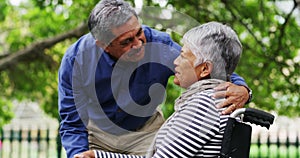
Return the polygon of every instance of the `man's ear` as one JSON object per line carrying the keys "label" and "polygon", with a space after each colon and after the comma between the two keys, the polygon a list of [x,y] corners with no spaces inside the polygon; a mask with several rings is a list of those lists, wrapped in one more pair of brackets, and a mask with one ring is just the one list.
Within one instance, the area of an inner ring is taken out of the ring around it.
{"label": "man's ear", "polygon": [[199,80],[202,79],[206,78],[210,78],[210,75],[213,69],[213,63],[209,61],[207,61],[197,66],[197,68],[195,69],[199,70],[197,72],[199,73],[198,77],[199,75]]}
{"label": "man's ear", "polygon": [[104,42],[100,41],[101,40],[96,40],[96,44],[99,48],[100,47],[107,52],[108,52],[108,47],[109,45]]}

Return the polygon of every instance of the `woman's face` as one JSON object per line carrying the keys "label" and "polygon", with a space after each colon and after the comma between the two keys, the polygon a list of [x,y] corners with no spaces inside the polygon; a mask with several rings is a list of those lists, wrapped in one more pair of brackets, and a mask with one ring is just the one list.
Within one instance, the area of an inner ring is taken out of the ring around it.
{"label": "woman's face", "polygon": [[196,58],[195,56],[188,47],[185,46],[187,45],[183,45],[180,55],[174,60],[175,70],[175,75],[174,82],[177,86],[178,85],[183,88],[187,88],[188,87],[194,83],[198,81],[198,79],[196,71],[194,65]]}

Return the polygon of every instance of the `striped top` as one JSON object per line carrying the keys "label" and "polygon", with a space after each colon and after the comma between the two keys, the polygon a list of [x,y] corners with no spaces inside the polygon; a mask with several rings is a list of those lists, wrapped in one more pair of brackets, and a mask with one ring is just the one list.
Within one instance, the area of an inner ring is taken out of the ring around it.
{"label": "striped top", "polygon": [[[182,95],[177,100],[175,106],[175,111],[164,124],[160,129],[157,134],[154,145],[153,156],[155,158],[163,158],[161,157],[172,158],[197,157],[219,157],[223,135],[226,126],[226,122],[228,119],[228,115],[221,115],[222,109],[217,109],[215,105],[222,100],[217,100],[212,97],[214,91],[212,88],[203,90],[194,90],[195,93],[190,93],[190,95]],[[95,151],[96,157],[109,157],[113,158],[116,157],[123,158],[144,157],[142,156],[128,155],[99,151]]]}

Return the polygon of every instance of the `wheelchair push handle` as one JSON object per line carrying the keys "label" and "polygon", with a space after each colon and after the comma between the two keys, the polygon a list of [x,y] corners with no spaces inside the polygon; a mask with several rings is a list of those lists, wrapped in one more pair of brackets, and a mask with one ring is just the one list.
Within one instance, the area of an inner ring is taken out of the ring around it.
{"label": "wheelchair push handle", "polygon": [[259,125],[268,129],[269,129],[270,125],[273,124],[275,116],[271,114],[264,111],[252,108],[242,108],[234,111],[230,116],[230,117],[235,118],[240,115],[243,114],[243,122],[248,122]]}

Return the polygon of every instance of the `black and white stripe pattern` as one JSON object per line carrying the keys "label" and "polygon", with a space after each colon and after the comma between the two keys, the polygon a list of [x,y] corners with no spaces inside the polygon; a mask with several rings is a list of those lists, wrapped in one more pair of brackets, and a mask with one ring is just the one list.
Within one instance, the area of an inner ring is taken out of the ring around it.
{"label": "black and white stripe pattern", "polygon": [[145,156],[131,155],[122,154],[118,153],[106,152],[102,151],[98,151],[94,150],[95,158],[145,158]]}
{"label": "black and white stripe pattern", "polygon": [[221,147],[221,143],[226,124],[228,117],[227,115],[220,115],[221,110],[215,109],[216,102],[211,96],[213,92],[212,90],[208,90],[196,93],[181,105],[180,105],[178,110],[170,117],[164,125],[159,131],[157,137],[155,145],[156,150],[153,157],[215,157],[219,154]]}
{"label": "black and white stripe pattern", "polygon": [[[195,93],[191,96],[184,102],[179,107],[174,113],[161,128],[158,132],[155,143],[155,149],[153,157],[158,158],[166,157],[171,158],[198,157],[218,157],[221,149],[221,143],[227,120],[228,120],[228,115],[221,115],[221,109],[217,109],[216,105],[219,101],[212,98],[213,90],[207,90]],[[126,158],[143,157],[141,156],[125,155],[106,152],[98,151],[99,157],[122,158]]]}

